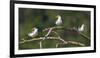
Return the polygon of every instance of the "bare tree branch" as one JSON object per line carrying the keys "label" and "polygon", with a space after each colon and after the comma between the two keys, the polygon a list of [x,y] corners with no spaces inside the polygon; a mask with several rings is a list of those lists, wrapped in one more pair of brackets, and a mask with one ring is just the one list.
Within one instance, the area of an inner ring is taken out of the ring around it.
{"label": "bare tree branch", "polygon": [[[59,44],[70,44],[82,46],[84,46],[86,45],[75,41],[66,41],[58,37],[46,37],[48,38],[44,40],[58,40],[62,42],[63,43],[57,43],[56,46],[57,48]],[[29,40],[25,40],[19,43],[22,44],[28,42],[34,41],[38,41],[39,39],[40,43],[40,48],[42,48],[42,44],[41,40],[45,37],[42,37],[38,38],[34,38]]]}
{"label": "bare tree branch", "polygon": [[48,32],[45,36],[45,37],[49,37],[47,36],[52,32],[53,28],[50,28]]}
{"label": "bare tree branch", "polygon": [[56,48],[61,44],[63,45],[64,44],[68,45],[67,44],[69,43],[58,43],[56,44]]}
{"label": "bare tree branch", "polygon": [[[18,43],[22,44],[27,42],[36,41],[40,41],[44,39],[44,37],[39,37],[41,38],[35,38],[27,40],[25,40]],[[51,39],[55,40],[58,40],[58,37],[47,37],[46,41],[47,40],[53,40]]]}
{"label": "bare tree branch", "polygon": [[85,46],[85,44],[79,42],[73,41],[66,41],[69,43],[58,43],[56,44],[56,48],[61,44],[62,45],[67,44],[65,45],[70,44],[82,46]]}
{"label": "bare tree branch", "polygon": [[60,35],[55,31],[51,31],[54,33],[58,36],[58,39],[65,43],[66,45],[67,43],[67,41],[66,41],[60,37]]}
{"label": "bare tree branch", "polygon": [[81,46],[85,46],[85,44],[79,42],[73,41],[68,41],[69,44],[72,44]]}
{"label": "bare tree branch", "polygon": [[[56,48],[60,45],[58,44],[64,45],[62,44],[67,44],[65,45],[70,44],[82,46],[85,46],[85,44],[79,42],[73,41],[66,41],[60,37],[59,32],[58,34],[55,30],[54,32],[54,29],[62,29],[64,27],[59,26],[55,27],[52,27],[44,29],[43,32],[46,31],[48,31],[46,35],[44,35],[44,37],[35,38],[27,40],[26,41],[23,37],[22,39],[23,40],[18,43],[21,44],[34,41],[41,41],[39,43],[40,49],[44,48],[42,46],[42,41],[43,39],[47,40],[58,40],[62,43],[58,43],[56,44]],[[81,33],[77,30],[72,28],[66,30],[73,30],[77,32],[83,37],[87,39],[88,39],[90,38]],[[56,37],[50,37],[48,36],[52,33],[50,32],[56,33],[54,34],[58,36]],[[46,39],[45,38],[46,36]]]}
{"label": "bare tree branch", "polygon": [[[73,31],[73,30],[80,34],[81,36],[85,38],[90,40],[90,38],[84,34],[80,32],[75,28],[66,28],[66,30],[68,30]],[[56,29],[61,29],[65,27],[60,26],[56,26],[58,27],[54,27],[46,28],[42,31],[46,31],[51,28],[53,29],[51,30]]]}
{"label": "bare tree branch", "polygon": [[84,34],[82,33],[80,33],[81,36],[89,40],[90,40],[90,38]]}

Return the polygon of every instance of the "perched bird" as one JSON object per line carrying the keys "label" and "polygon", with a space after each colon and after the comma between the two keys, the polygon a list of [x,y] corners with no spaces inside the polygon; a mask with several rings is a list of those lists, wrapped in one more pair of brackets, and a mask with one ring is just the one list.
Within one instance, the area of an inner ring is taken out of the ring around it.
{"label": "perched bird", "polygon": [[62,20],[60,15],[57,15],[57,19],[58,18],[55,23],[55,24],[59,26],[60,25],[62,24]]}
{"label": "perched bird", "polygon": [[81,32],[84,31],[84,29],[85,25],[83,24],[82,23],[81,27],[77,28],[79,29],[77,30]]}
{"label": "perched bird", "polygon": [[27,36],[32,37],[36,37],[38,34],[38,28],[34,28],[32,29],[33,31],[27,34],[29,35]]}

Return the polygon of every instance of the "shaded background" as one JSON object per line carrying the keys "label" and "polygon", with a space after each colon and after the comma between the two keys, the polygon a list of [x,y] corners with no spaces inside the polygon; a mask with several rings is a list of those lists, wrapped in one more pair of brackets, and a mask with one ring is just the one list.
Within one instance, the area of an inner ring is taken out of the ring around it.
{"label": "shaded background", "polygon": [[[40,37],[45,35],[46,33],[47,32],[42,32],[42,30],[49,27],[53,27],[56,26],[55,23],[56,19],[57,20],[56,16],[59,15],[61,15],[63,23],[62,26],[65,28],[70,28],[74,27],[78,28],[79,27],[83,24],[85,24],[85,30],[81,33],[83,33],[87,36],[90,37],[90,12],[88,11],[80,11],[64,10],[55,10],[43,9],[39,9],[23,8],[19,8],[19,39],[21,40],[23,38],[28,39],[26,38],[28,33],[32,31],[30,30],[34,27],[37,27],[39,29],[39,33],[37,37]],[[63,29],[61,30],[56,30],[63,39],[67,41],[70,40],[80,42],[86,45],[86,46],[90,46],[90,40],[88,40],[82,37],[76,33],[71,32],[67,32],[67,31]],[[39,45],[37,41],[36,42],[34,41],[35,42],[30,42],[22,44],[19,44],[19,49],[31,49],[36,48],[34,49],[39,49]],[[56,40],[45,40],[43,43],[43,48],[55,48],[55,46],[57,42]],[[62,47],[80,47],[76,45],[67,44],[69,45],[62,45],[58,46],[61,48]],[[52,34],[49,36],[57,36],[53,34]]]}

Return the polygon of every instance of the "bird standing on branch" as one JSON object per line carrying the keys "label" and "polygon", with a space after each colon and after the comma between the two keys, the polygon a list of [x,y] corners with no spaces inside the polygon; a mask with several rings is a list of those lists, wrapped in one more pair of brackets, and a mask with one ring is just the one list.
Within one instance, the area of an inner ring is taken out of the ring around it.
{"label": "bird standing on branch", "polygon": [[77,28],[79,29],[77,30],[81,32],[84,31],[84,29],[85,25],[83,24],[82,23],[81,27]]}
{"label": "bird standing on branch", "polygon": [[32,37],[36,37],[38,34],[38,28],[34,28],[31,30],[34,30],[30,33],[28,33],[28,36],[34,38]]}
{"label": "bird standing on branch", "polygon": [[57,19],[58,18],[55,23],[55,24],[59,26],[60,25],[62,24],[62,20],[60,15],[57,15]]}

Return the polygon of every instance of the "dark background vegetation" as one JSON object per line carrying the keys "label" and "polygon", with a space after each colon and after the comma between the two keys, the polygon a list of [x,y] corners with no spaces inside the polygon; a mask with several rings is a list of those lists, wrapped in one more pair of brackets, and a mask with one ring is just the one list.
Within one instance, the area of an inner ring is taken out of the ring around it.
{"label": "dark background vegetation", "polygon": [[[46,33],[47,32],[42,32],[43,29],[56,26],[55,23],[56,19],[57,20],[56,16],[59,15],[61,15],[63,23],[61,26],[63,26],[65,28],[70,28],[74,27],[78,28],[79,27],[83,24],[85,24],[85,29],[82,33],[89,37],[90,37],[90,12],[88,11],[80,11],[66,10],[62,10],[46,9],[39,9],[23,8],[19,8],[19,39],[22,40],[20,39],[25,38],[27,40],[29,40],[25,37],[27,37],[27,34],[32,31],[30,30],[34,27],[37,27],[39,29],[39,33],[37,37],[37,38],[45,35]],[[70,40],[79,42],[85,44],[86,46],[90,46],[90,40],[84,38],[78,34],[73,32],[67,32],[66,30],[62,29],[60,30],[56,30],[63,39],[67,41]],[[19,49],[39,49],[39,45],[38,43],[40,42],[35,41],[37,42],[33,41],[35,42],[28,42],[23,44],[19,44]],[[46,40],[44,41],[43,42],[43,48],[55,48],[56,42],[58,41],[54,40]],[[62,47],[81,47],[77,45],[73,45],[69,44],[67,45],[59,45],[60,49]],[[52,36],[56,36],[53,34],[49,35]]]}

